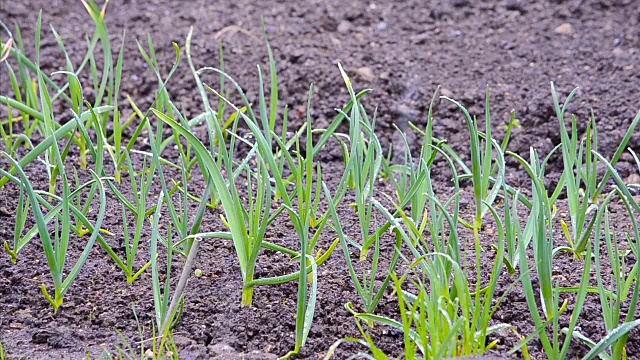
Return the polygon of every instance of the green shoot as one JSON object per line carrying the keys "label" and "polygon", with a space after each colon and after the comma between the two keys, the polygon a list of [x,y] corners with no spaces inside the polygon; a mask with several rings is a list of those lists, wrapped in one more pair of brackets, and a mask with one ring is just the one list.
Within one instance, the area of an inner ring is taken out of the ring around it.
{"label": "green shoot", "polygon": [[[554,281],[551,276],[554,251],[553,216],[551,201],[544,187],[543,179],[544,175],[536,150],[530,149],[530,164],[516,154],[510,153],[525,169],[532,181],[533,205],[530,216],[534,219],[533,236],[534,264],[540,286],[540,301],[545,318],[541,318],[536,301],[535,294],[529,273],[525,272],[521,282],[525,291],[525,295],[529,309],[541,341],[544,351],[549,358],[558,359],[563,359],[568,352],[573,332],[583,307],[588,285],[591,265],[591,247],[587,246],[584,261],[583,275],[579,285],[568,331],[561,348],[559,338],[561,331],[559,324],[559,317],[567,310],[568,300],[564,300],[560,307],[560,293],[558,283],[554,285]],[[526,265],[528,261],[526,246],[521,240],[518,246],[520,260]],[[550,324],[552,328],[551,338],[548,336],[546,328]]]}
{"label": "green shoot", "polygon": [[[50,193],[46,194],[59,200],[62,208],[60,215],[54,218],[54,238],[52,239],[49,232],[48,223],[41,209],[38,197],[27,176],[17,162],[7,154],[3,153],[17,171],[19,175],[19,180],[11,176],[11,180],[22,187],[31,204],[38,230],[44,249],[54,285],[54,292],[52,297],[43,283],[42,290],[45,297],[53,307],[55,313],[62,304],[64,295],[74,281],[87,259],[99,234],[99,230],[103,221],[105,213],[105,193],[102,181],[95,172],[91,172],[98,187],[100,204],[98,218],[83,252],[69,273],[64,277],[65,262],[71,233],[71,193],[68,180],[64,172],[61,173],[63,192],[62,198]],[[58,167],[63,167],[62,159],[56,143],[54,147]],[[6,176],[10,176],[6,171],[1,172]]]}

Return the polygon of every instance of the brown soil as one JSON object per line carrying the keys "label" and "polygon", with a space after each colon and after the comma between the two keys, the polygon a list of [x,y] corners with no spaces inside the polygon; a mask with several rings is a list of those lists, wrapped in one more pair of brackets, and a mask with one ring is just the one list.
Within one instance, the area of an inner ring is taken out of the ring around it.
{"label": "brown soil", "polygon": [[[485,85],[492,88],[492,115],[498,139],[511,109],[515,109],[522,127],[515,130],[509,149],[525,155],[532,145],[544,155],[561,141],[549,91],[549,81],[554,81],[563,98],[575,85],[581,88],[569,111],[576,113],[583,131],[591,107],[599,120],[600,148],[607,157],[614,151],[640,105],[634,103],[640,88],[640,7],[636,1],[573,0],[558,2],[506,0],[487,3],[461,0],[365,2],[323,1],[291,2],[265,1],[252,3],[246,0],[209,2],[149,1],[110,1],[107,19],[115,48],[120,45],[124,28],[127,38],[122,93],[131,95],[143,107],[151,101],[158,84],[138,52],[134,39],[144,40],[151,33],[165,75],[173,60],[172,41],[182,45],[191,24],[195,28],[193,49],[195,66],[217,66],[218,48],[215,32],[233,24],[260,36],[260,16],[264,17],[278,64],[281,102],[291,105],[294,124],[301,125],[309,83],[315,83],[313,112],[314,126],[325,127],[348,97],[335,63],[340,61],[353,76],[357,85],[374,89],[366,101],[368,107],[378,106],[380,135],[386,147],[399,141],[391,125],[411,121],[424,126],[429,100],[437,85],[443,85],[442,93],[456,99],[483,118]],[[51,281],[39,241],[31,241],[14,267],[6,256],[0,256],[0,341],[14,358],[83,358],[88,351],[99,358],[103,346],[111,350],[120,340],[116,328],[131,342],[138,341],[133,305],[148,338],[154,309],[149,273],[130,286],[98,246],[66,297],[64,306],[55,316],[40,291],[40,283]],[[240,272],[232,244],[218,240],[204,243],[196,263],[205,275],[190,280],[184,317],[176,329],[175,339],[185,359],[208,358],[221,352],[219,344],[227,344],[236,351],[264,359],[267,353],[283,355],[294,346],[296,284],[256,289],[253,308],[240,308]],[[337,339],[359,336],[355,323],[343,305],[348,302],[359,303],[339,249],[319,272],[319,295],[314,324],[301,358],[318,359]],[[37,11],[43,9],[43,24],[52,24],[61,35],[74,62],[80,63],[87,46],[80,34],[92,31],[92,23],[81,4],[73,0],[56,1],[0,2],[0,19],[7,24],[19,23],[28,48],[32,47]],[[256,64],[266,63],[265,46],[240,33],[223,34],[226,70],[236,78],[252,99],[257,95]],[[442,101],[436,108],[435,133],[467,157],[468,136],[460,113]],[[520,334],[528,335],[533,329],[521,287],[509,292],[494,320],[512,324]],[[178,106],[191,116],[203,112],[193,79],[184,62],[168,88]],[[0,242],[12,239],[18,189],[11,184],[0,190]],[[582,333],[598,340],[605,334],[598,298],[589,296],[580,323]],[[64,61],[48,26],[44,26],[41,67],[47,71],[62,70]],[[284,274],[296,268],[283,256],[264,251],[255,274],[259,277]],[[402,351],[402,334],[378,325],[372,332],[379,347],[398,357]],[[288,223],[277,223],[270,230],[268,239],[292,248],[300,247]],[[111,239],[113,246],[123,243],[120,206],[110,197],[110,211],[105,226],[117,235]],[[559,256],[555,264],[568,285],[578,283],[580,266],[570,256]],[[342,170],[331,150],[323,154],[326,178],[336,181]],[[377,313],[398,318],[395,298],[386,295]],[[207,213],[202,231],[222,230],[217,211]],[[627,347],[629,358],[640,358],[640,335],[635,331]],[[510,185],[529,187],[526,177],[511,163]],[[39,164],[28,168],[32,181],[43,189],[47,185]],[[499,350],[506,351],[519,341],[512,333],[499,334]],[[638,172],[627,155],[617,169],[624,178]],[[345,358],[364,349],[346,344],[340,347],[336,358]],[[0,95],[9,91],[5,67],[0,70]],[[352,228],[358,221],[344,207],[344,228]],[[505,274],[501,281],[498,297],[516,280]],[[447,173],[441,175],[435,189],[448,193]],[[318,245],[326,250],[335,235],[327,232]],[[574,343],[571,359],[585,354],[585,347]],[[529,345],[532,356],[543,357],[536,340]],[[556,28],[568,22],[573,30],[566,34],[557,33]],[[640,152],[640,132],[636,132],[630,144]],[[551,163],[551,177],[559,175],[561,161]],[[484,253],[485,268],[492,266],[492,252]],[[483,239],[486,250],[495,239],[487,234]],[[203,179],[196,177],[191,188],[201,188]],[[80,243],[70,251],[74,257],[81,251]],[[623,225],[629,220],[613,218]]]}

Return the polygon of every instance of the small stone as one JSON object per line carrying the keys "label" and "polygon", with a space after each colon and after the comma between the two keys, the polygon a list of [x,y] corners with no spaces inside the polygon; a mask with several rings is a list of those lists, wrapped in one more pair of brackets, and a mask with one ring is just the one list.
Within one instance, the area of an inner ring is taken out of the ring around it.
{"label": "small stone", "polygon": [[387,28],[387,24],[384,22],[380,22],[376,25],[376,29],[379,31],[383,31]]}
{"label": "small stone", "polygon": [[569,35],[573,33],[575,31],[574,30],[573,26],[569,23],[564,23],[555,28],[554,32],[557,34],[565,35]]}
{"label": "small stone", "polygon": [[617,47],[613,49],[612,54],[616,57],[620,57],[625,55],[625,54],[624,50],[619,47]]}
{"label": "small stone", "polygon": [[440,92],[441,96],[444,96],[449,98],[453,98],[454,96],[453,92],[450,90],[446,88],[441,88]]}
{"label": "small stone", "polygon": [[277,360],[279,357],[274,354],[265,353],[255,350],[248,353],[244,353],[238,354],[241,356],[237,359],[239,360]]}
{"label": "small stone", "polygon": [[223,360],[274,360],[278,359],[277,355],[268,353],[255,350],[248,353],[239,353],[235,351],[232,347],[228,345],[223,343],[218,343],[220,344],[211,345],[208,347],[210,359]]}
{"label": "small stone", "polygon": [[370,68],[366,67],[362,67],[356,70],[356,72],[357,76],[362,80],[366,82],[370,82],[373,81],[374,77],[373,71]]}
{"label": "small stone", "polygon": [[427,40],[431,38],[432,34],[428,32],[422,32],[424,33],[415,34],[410,36],[410,40],[414,43],[420,45],[421,45],[427,42]]}
{"label": "small stone", "polygon": [[632,173],[626,178],[625,182],[628,184],[640,184],[640,174],[634,173]]}
{"label": "small stone", "polygon": [[219,343],[214,345],[209,345],[208,349],[211,355],[216,355],[220,356],[225,355],[232,355],[236,354],[236,351],[230,345],[223,343]]}
{"label": "small stone", "polygon": [[397,111],[401,116],[405,116],[410,118],[414,118],[420,112],[417,110],[412,108],[405,104],[401,104],[397,107]]}
{"label": "small stone", "polygon": [[337,31],[341,33],[345,33],[349,32],[352,28],[352,24],[348,21],[344,20],[340,22],[337,27]]}

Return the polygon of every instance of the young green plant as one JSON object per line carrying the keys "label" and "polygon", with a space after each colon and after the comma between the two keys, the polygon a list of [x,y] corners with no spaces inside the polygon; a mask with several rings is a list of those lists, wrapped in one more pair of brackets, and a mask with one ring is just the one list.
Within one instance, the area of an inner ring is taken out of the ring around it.
{"label": "young green plant", "polygon": [[[90,237],[83,251],[71,270],[64,277],[64,271],[67,255],[72,233],[72,212],[71,205],[72,199],[69,181],[64,171],[60,173],[62,184],[62,196],[44,192],[43,194],[60,202],[61,211],[58,215],[46,220],[41,208],[43,197],[37,194],[27,176],[16,160],[12,159],[8,154],[2,153],[19,173],[19,179],[12,176],[6,171],[1,171],[4,175],[23,188],[25,194],[29,198],[40,238],[44,249],[54,285],[54,292],[52,297],[43,282],[42,291],[45,297],[53,307],[55,314],[63,302],[63,297],[79,273],[87,259],[99,234],[100,229],[105,216],[106,200],[102,179],[94,172],[91,172],[98,187],[99,207],[98,216]],[[65,168],[57,144],[53,145],[57,166],[61,169]],[[53,220],[53,240],[50,233],[49,221]]]}
{"label": "young green plant", "polygon": [[[560,189],[565,188],[569,207],[571,230],[567,225],[565,221],[561,220],[563,232],[569,244],[567,250],[574,253],[577,257],[581,257],[587,242],[590,238],[596,216],[590,216],[592,220],[588,220],[589,216],[598,209],[597,202],[595,195],[597,186],[597,161],[591,151],[597,151],[597,134],[595,120],[593,116],[587,125],[586,138],[578,146],[577,117],[572,116],[570,137],[565,125],[565,113],[567,108],[578,89],[574,89],[567,97],[561,108],[554,84],[551,82],[551,91],[560,129],[562,155],[564,170],[555,192],[551,199],[552,204],[559,194]],[[580,186],[584,183],[584,187]]]}
{"label": "young green plant", "polygon": [[[401,322],[382,316],[364,313],[355,313],[348,303],[347,308],[357,319],[377,323],[395,328],[404,334],[405,355],[407,359],[421,358],[440,359],[466,355],[482,354],[496,347],[496,342],[486,343],[487,337],[493,333],[510,326],[503,324],[488,325],[500,301],[495,305],[493,295],[502,272],[504,248],[504,228],[495,210],[489,205],[490,211],[495,219],[498,230],[497,239],[497,255],[489,279],[489,285],[480,293],[472,293],[466,276],[459,264],[450,256],[445,253],[437,252],[426,253],[414,259],[409,270],[399,279],[394,276],[395,291],[400,309]],[[417,294],[402,288],[411,272],[417,272],[418,279],[412,282]],[[395,229],[407,244],[411,244],[411,240],[399,224]],[[441,221],[445,218],[450,226],[453,222],[445,209],[440,207]],[[475,307],[478,302],[473,298],[483,297],[479,308]],[[453,228],[451,232],[457,232],[457,228]]]}
{"label": "young green plant", "polygon": [[[550,359],[564,359],[570,347],[571,339],[585,301],[589,281],[592,258],[590,245],[586,246],[581,280],[578,287],[567,333],[561,345],[560,338],[562,331],[559,325],[559,318],[568,308],[568,299],[564,299],[559,306],[561,291],[558,282],[554,283],[552,276],[554,250],[553,211],[551,201],[543,182],[544,174],[544,162],[541,162],[535,150],[531,148],[529,164],[520,156],[510,152],[507,153],[512,156],[524,167],[532,182],[533,205],[531,209],[531,217],[534,221],[532,243],[533,241],[533,267],[538,278],[540,299],[536,299],[535,292],[528,269],[528,256],[526,252],[527,247],[521,240],[518,246],[521,272],[525,272],[521,277],[526,299],[536,330],[533,334],[522,341],[520,345],[524,345],[534,336],[539,336],[545,353]],[[541,316],[536,300],[540,302],[544,316]],[[547,328],[550,324],[552,330],[550,337],[547,332]],[[517,351],[521,347],[517,346],[510,353]]]}

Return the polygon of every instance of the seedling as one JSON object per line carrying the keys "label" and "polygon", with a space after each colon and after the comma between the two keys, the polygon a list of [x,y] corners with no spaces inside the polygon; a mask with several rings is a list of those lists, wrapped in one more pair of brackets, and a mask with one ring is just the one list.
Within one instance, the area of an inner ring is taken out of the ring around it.
{"label": "seedling", "polygon": [[[54,292],[52,297],[44,284],[42,284],[42,291],[45,297],[54,308],[54,313],[57,312],[63,301],[63,296],[77,276],[87,259],[99,234],[99,230],[104,219],[106,203],[104,188],[102,184],[103,179],[93,172],[92,173],[98,187],[99,205],[98,217],[94,226],[90,237],[81,255],[65,278],[64,270],[71,233],[71,193],[68,179],[64,171],[60,175],[62,180],[63,192],[61,197],[48,193],[43,193],[52,198],[56,198],[60,203],[62,211],[59,216],[53,217],[54,238],[52,239],[49,230],[48,223],[41,209],[41,204],[44,200],[42,196],[37,194],[27,176],[16,160],[10,157],[7,153],[2,153],[17,171],[19,175],[19,179],[2,170],[3,175],[9,178],[15,183],[22,187],[24,192],[31,202],[31,206],[46,256],[54,285]],[[56,161],[59,168],[64,168],[61,156],[56,143],[54,147]]]}

